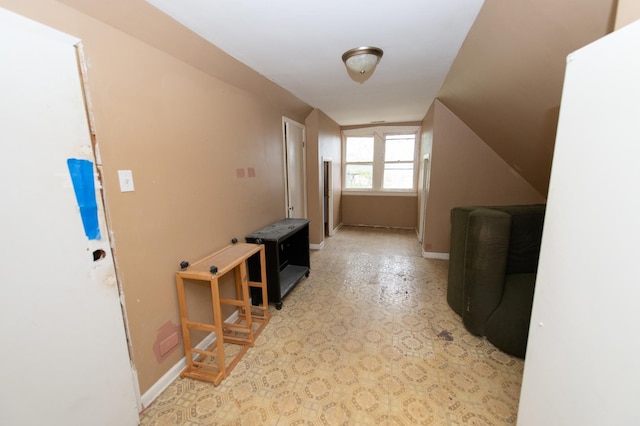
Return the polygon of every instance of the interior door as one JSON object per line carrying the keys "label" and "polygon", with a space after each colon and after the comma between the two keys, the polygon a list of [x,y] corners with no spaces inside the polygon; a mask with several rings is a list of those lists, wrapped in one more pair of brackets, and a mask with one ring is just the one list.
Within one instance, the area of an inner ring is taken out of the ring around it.
{"label": "interior door", "polygon": [[284,139],[286,158],[285,164],[286,172],[286,201],[287,217],[292,218],[307,218],[306,203],[306,169],[305,126],[290,119],[283,118]]}
{"label": "interior door", "polygon": [[0,298],[0,396],[3,424],[46,425],[138,425],[137,395],[128,352],[119,294],[96,173],[78,65],[76,46],[78,40],[0,9],[0,167],[0,262],[2,294]]}

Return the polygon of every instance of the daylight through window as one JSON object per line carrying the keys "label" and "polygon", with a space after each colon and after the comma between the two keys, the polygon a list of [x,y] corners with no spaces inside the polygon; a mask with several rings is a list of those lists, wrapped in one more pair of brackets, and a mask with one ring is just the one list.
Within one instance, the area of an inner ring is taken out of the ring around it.
{"label": "daylight through window", "polygon": [[373,184],[372,178],[373,174],[374,146],[374,137],[348,137],[346,144],[346,153],[345,157],[346,165],[345,177],[346,187],[357,189],[371,189]]}
{"label": "daylight through window", "polygon": [[385,159],[384,168],[383,189],[413,189],[414,183],[415,145],[415,134],[410,135],[387,135],[385,138]]}
{"label": "daylight through window", "polygon": [[344,186],[346,190],[361,191],[402,192],[415,191],[415,173],[417,149],[416,142],[416,131],[409,133],[391,133],[381,136],[377,133],[346,136],[344,150]]}

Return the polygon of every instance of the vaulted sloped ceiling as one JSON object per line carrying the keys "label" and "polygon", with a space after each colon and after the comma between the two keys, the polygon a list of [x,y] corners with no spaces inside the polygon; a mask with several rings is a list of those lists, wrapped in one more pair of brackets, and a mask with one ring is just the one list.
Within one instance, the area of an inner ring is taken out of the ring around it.
{"label": "vaulted sloped ceiling", "polygon": [[486,0],[446,78],[437,97],[543,195],[547,195],[567,54],[613,31],[616,0],[548,0],[522,1]]}

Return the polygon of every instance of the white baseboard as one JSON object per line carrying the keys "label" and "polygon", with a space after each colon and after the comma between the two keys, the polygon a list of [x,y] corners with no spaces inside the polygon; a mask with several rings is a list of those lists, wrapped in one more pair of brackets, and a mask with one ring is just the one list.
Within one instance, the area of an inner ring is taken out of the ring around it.
{"label": "white baseboard", "polygon": [[[141,405],[141,409],[147,408],[175,379],[179,377],[180,373],[186,368],[186,357],[184,357],[172,367],[155,383],[142,395],[140,401]],[[195,346],[196,349],[205,350],[216,341],[215,333],[209,333],[200,343]],[[225,322],[235,322],[238,318],[238,311],[236,311],[226,319]],[[193,354],[194,360],[197,356],[197,354]]]}
{"label": "white baseboard", "polygon": [[346,226],[369,228],[389,229],[404,230],[413,230],[416,228],[410,227],[392,226],[380,225],[360,224],[350,224]]}
{"label": "white baseboard", "polygon": [[[323,241],[319,244],[309,244],[310,249],[315,250],[320,250],[324,248],[325,242]],[[342,223],[332,230],[329,231],[329,235],[327,236],[331,237],[335,235],[343,225],[342,224]]]}
{"label": "white baseboard", "polygon": [[319,244],[309,244],[309,248],[313,250],[320,250],[324,248],[324,241],[323,241]]}
{"label": "white baseboard", "polygon": [[449,260],[449,253],[444,253],[430,252],[422,251],[422,256],[425,258],[434,259],[445,260]]}
{"label": "white baseboard", "polygon": [[140,389],[137,371],[134,366],[132,362],[131,361],[132,375],[134,384],[134,388],[138,412],[142,411],[144,407],[142,403],[142,397],[140,393]]}

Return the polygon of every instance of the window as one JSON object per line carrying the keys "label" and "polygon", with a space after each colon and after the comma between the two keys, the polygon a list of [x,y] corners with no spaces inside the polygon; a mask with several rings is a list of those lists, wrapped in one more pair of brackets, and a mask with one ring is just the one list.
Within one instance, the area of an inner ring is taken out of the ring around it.
{"label": "window", "polygon": [[385,156],[383,182],[383,189],[402,189],[409,190],[414,188],[415,141],[415,134],[408,135],[387,135],[385,138]]}
{"label": "window", "polygon": [[[402,128],[375,128],[352,130],[345,131],[344,161],[344,186],[346,190],[357,191],[390,192],[415,192],[416,184],[415,180],[416,154],[417,150],[416,141],[417,128],[413,127],[408,129]],[[389,131],[380,137],[380,130]]]}
{"label": "window", "polygon": [[373,179],[374,141],[374,137],[348,137],[346,141],[345,160],[345,180],[347,188],[356,189],[371,189],[373,184]]}

